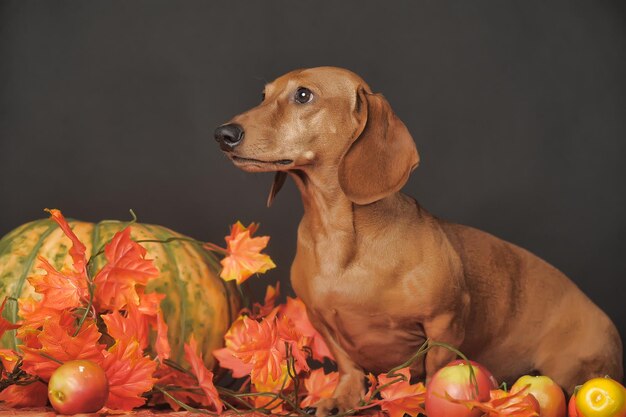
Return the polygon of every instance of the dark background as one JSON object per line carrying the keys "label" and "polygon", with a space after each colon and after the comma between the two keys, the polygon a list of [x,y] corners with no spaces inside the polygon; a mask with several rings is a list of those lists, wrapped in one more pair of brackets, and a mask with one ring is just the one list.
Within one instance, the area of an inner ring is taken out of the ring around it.
{"label": "dark background", "polygon": [[277,280],[287,283],[302,208],[295,187],[289,183],[270,210],[264,207],[271,174],[247,174],[234,168],[219,151],[211,135],[216,126],[259,102],[264,83],[294,68],[324,65],[344,66],[362,75],[375,91],[383,92],[415,138],[423,162],[404,189],[430,211],[444,218],[478,227],[533,251],[566,273],[614,319],[623,337],[626,333],[626,163],[626,15],[623,2],[590,2],[496,1],[491,2],[259,1],[115,1],[22,1],[0,2],[0,236],[24,222],[44,216],[43,207],[59,207],[67,216],[92,221],[108,218],[129,219],[128,208],[134,208],[142,222],[159,223],[197,238],[222,244],[230,224],[237,220],[262,222],[261,233],[272,235],[269,251],[279,268],[250,282],[257,294]]}

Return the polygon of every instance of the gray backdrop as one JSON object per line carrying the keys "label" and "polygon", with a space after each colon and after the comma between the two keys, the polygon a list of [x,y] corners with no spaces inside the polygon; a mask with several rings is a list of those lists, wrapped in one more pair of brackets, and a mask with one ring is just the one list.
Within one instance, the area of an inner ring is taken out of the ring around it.
{"label": "gray backdrop", "polygon": [[19,1],[0,2],[0,236],[23,222],[44,216],[43,207],[60,207],[67,216],[93,221],[106,218],[128,218],[128,208],[136,209],[141,221],[163,224],[195,237],[220,243],[234,220],[260,221],[262,233],[272,235],[269,250],[279,267],[251,283],[256,293],[277,280],[287,283],[302,208],[295,187],[290,183],[269,210],[264,205],[272,176],[268,174],[246,174],[234,168],[219,151],[211,135],[216,126],[257,103],[264,83],[293,68],[325,65],[344,66],[362,75],[376,91],[384,93],[415,139],[423,161],[404,190],[433,213],[454,221],[478,227],[533,251],[565,272],[614,319],[624,337],[626,333],[626,220],[624,216],[626,167],[626,25],[624,2],[590,2],[496,1],[491,2],[257,1]]}

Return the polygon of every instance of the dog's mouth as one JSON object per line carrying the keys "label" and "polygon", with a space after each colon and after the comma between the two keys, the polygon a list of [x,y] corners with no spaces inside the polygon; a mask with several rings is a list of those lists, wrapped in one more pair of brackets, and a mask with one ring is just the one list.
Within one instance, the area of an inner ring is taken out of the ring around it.
{"label": "dog's mouth", "polygon": [[290,168],[294,165],[294,160],[290,159],[283,159],[267,161],[252,158],[248,158],[230,154],[229,156],[233,163],[239,167],[243,169],[254,171],[270,171],[285,170]]}

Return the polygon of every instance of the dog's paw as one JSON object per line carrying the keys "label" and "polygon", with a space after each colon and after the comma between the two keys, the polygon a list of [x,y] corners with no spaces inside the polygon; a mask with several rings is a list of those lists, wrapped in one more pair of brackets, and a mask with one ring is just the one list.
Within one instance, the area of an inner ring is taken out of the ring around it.
{"label": "dog's paw", "polygon": [[315,416],[318,417],[326,417],[330,415],[336,414],[338,409],[337,402],[335,398],[326,398],[328,399],[323,399],[319,401],[319,402],[315,404],[316,409]]}
{"label": "dog's paw", "polygon": [[322,399],[316,405],[316,417],[325,417],[339,413],[342,413],[357,407],[364,394],[364,389],[362,381],[362,378],[345,378],[340,383],[334,393],[332,398]]}

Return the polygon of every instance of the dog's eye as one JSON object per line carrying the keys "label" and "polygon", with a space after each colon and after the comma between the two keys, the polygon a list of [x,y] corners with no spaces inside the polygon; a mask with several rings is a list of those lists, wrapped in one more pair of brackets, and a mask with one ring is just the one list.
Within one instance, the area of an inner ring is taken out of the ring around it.
{"label": "dog's eye", "polygon": [[304,87],[299,87],[296,91],[294,98],[294,100],[298,103],[303,104],[307,103],[311,101],[313,97],[313,93],[308,89]]}

